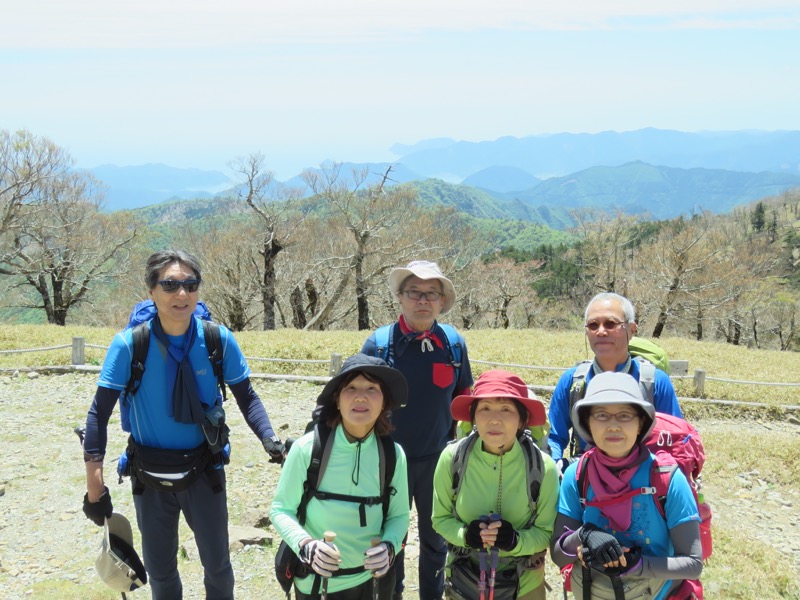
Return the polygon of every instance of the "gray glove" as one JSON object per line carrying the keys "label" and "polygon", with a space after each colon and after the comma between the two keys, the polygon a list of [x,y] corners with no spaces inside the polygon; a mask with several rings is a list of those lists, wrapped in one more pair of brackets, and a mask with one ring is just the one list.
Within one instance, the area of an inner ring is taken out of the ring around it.
{"label": "gray glove", "polygon": [[330,577],[340,568],[341,556],[336,546],[321,540],[312,540],[305,545],[302,549],[300,558],[305,562],[318,574],[324,577]]}
{"label": "gray glove", "polygon": [[365,570],[373,571],[373,576],[377,578],[383,577],[391,568],[394,558],[394,550],[392,545],[387,542],[383,542],[375,546],[371,547],[364,552],[365,556],[364,566]]}

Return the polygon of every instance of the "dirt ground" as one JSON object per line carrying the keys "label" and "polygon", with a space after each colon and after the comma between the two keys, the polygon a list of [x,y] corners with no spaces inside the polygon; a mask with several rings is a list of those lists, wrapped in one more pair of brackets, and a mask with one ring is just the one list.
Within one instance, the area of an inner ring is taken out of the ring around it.
{"label": "dirt ground", "polygon": [[[72,428],[83,422],[94,391],[96,376],[84,374],[28,376],[0,375],[0,409],[4,423],[0,436],[5,455],[0,465],[0,599],[57,598],[93,599],[119,597],[101,584],[92,567],[100,544],[101,530],[86,520],[80,508],[85,487],[82,455]],[[231,554],[237,580],[237,598],[244,600],[282,598],[274,578],[273,557],[279,541],[273,529],[264,521],[281,468],[268,462],[260,445],[249,430],[235,407],[228,414],[236,445],[231,465],[227,468],[231,526],[260,526],[263,536],[236,544]],[[728,473],[723,480],[706,480],[706,495],[715,507],[714,523],[780,548],[794,561],[800,582],[800,491],[796,488],[776,487],[757,473]],[[257,381],[256,387],[267,406],[274,426],[282,438],[302,434],[319,388],[309,383]],[[191,532],[183,525],[180,535],[184,546],[180,564],[187,599],[202,598],[202,571],[191,543]],[[135,520],[128,486],[107,475],[116,510]],[[416,528],[412,525],[407,552],[407,598],[416,598]],[[738,425],[732,421],[710,419],[695,423],[700,430],[729,433],[734,444]],[[109,457],[123,449],[125,438],[115,421],[109,432]],[[800,425],[770,422],[756,425],[787,436],[800,435]],[[548,581],[554,589],[548,599],[563,598],[556,568],[548,567]],[[132,599],[150,597],[147,589],[128,595]],[[715,598],[712,588],[706,597]]]}

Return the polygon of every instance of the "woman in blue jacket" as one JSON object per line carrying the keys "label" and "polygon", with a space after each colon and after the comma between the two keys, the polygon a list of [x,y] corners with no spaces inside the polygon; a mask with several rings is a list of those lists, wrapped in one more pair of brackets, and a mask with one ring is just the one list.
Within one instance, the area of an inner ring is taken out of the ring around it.
{"label": "woman in blue jacket", "polygon": [[[565,471],[562,482],[554,534],[551,546],[553,560],[560,567],[571,567],[570,583],[576,598],[586,598],[583,588],[590,586],[592,599],[616,598],[623,587],[625,600],[645,599],[652,600],[693,598],[688,581],[698,579],[702,570],[701,547],[698,509],[689,483],[679,468],[672,472],[662,517],[651,483],[651,468],[655,459],[643,442],[655,423],[655,408],[643,399],[639,384],[627,373],[605,372],[595,375],[588,384],[586,396],[574,405],[572,419],[578,434],[593,447]],[[587,470],[578,477],[578,468]]]}

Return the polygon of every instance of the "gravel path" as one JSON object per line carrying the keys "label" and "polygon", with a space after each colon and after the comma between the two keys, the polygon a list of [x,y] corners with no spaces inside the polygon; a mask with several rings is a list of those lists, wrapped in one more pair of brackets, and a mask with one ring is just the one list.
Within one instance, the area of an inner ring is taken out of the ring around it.
{"label": "gravel path", "polygon": [[[85,518],[80,508],[85,487],[82,455],[72,428],[83,423],[96,384],[95,374],[0,376],[0,409],[4,423],[0,439],[5,455],[0,465],[0,599],[57,598],[94,599],[119,597],[99,583],[93,568],[102,533]],[[234,456],[228,469],[230,525],[262,528],[237,530],[235,537],[241,539],[232,552],[239,600],[282,598],[273,574],[272,561],[278,541],[266,518],[272,493],[281,470],[267,461],[263,449],[244,423],[235,406],[227,412],[233,431]],[[715,507],[715,523],[778,546],[794,560],[800,581],[800,497],[798,488],[774,487],[757,473],[734,473],[725,481],[706,481],[706,493]],[[320,387],[311,383],[254,381],[281,438],[301,435]],[[183,549],[180,565],[187,599],[202,598],[202,572],[191,542],[191,532],[183,524],[181,534]],[[127,483],[120,485],[106,473],[115,508],[134,522],[134,512]],[[695,423],[701,431],[729,432],[734,437],[739,425],[732,421],[710,419]],[[126,441],[115,412],[109,432],[109,457],[121,451]],[[785,436],[800,435],[800,427],[789,423],[755,424]],[[561,598],[557,573],[551,568],[548,579],[555,589],[549,598]],[[415,560],[408,563],[409,591],[414,591],[416,582]],[[144,589],[129,598],[149,598]],[[417,557],[413,541],[408,550],[410,557]]]}

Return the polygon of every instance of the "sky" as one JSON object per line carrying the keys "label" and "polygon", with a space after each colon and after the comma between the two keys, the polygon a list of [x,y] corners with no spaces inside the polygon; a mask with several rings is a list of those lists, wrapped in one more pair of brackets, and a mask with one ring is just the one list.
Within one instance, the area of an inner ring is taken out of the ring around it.
{"label": "sky", "polygon": [[48,138],[69,152],[79,167],[156,163],[229,172],[231,162],[258,152],[278,179],[285,180],[324,161],[380,162],[400,159],[391,147],[441,137],[475,142],[565,132],[629,131],[647,127],[689,131],[800,130],[800,3],[795,0],[573,0],[556,4],[526,0],[406,0],[392,3],[360,0],[213,0],[139,0],[132,2],[101,0],[17,0],[0,17],[0,131],[25,129]]}

